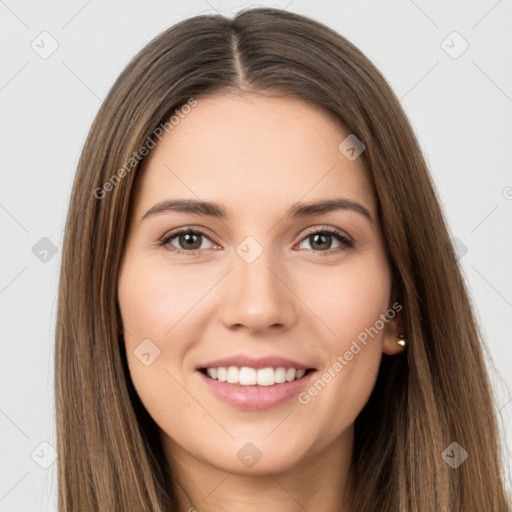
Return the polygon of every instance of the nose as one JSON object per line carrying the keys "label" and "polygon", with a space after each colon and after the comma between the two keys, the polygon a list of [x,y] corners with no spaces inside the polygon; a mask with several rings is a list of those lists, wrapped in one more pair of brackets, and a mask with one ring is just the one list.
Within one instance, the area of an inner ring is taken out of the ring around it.
{"label": "nose", "polygon": [[289,277],[285,270],[278,266],[270,256],[270,251],[264,251],[253,263],[248,263],[236,255],[234,267],[228,275],[222,307],[222,321],[227,328],[245,329],[255,333],[261,333],[267,330],[283,330],[291,328],[297,321],[299,302],[293,292],[293,286]]}

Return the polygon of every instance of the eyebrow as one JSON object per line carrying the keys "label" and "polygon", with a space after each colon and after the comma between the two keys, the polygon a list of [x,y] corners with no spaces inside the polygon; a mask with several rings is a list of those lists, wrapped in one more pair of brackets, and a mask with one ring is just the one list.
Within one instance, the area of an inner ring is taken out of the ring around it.
{"label": "eyebrow", "polygon": [[[188,213],[208,216],[221,219],[228,219],[229,217],[225,208],[220,204],[214,202],[189,199],[174,199],[161,201],[150,208],[143,216],[141,221],[161,213],[171,212]],[[294,205],[286,212],[285,217],[290,218],[297,218],[318,215],[340,210],[349,210],[354,211],[362,215],[372,223],[373,219],[368,209],[359,203],[343,198],[331,199],[307,203],[298,203]]]}

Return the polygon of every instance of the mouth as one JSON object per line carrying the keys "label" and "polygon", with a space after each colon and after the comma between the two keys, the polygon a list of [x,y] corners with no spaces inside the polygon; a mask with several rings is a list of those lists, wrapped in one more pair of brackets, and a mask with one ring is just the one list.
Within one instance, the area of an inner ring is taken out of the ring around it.
{"label": "mouth", "polygon": [[310,385],[318,372],[315,368],[299,368],[279,366],[275,367],[271,366],[259,368],[244,366],[213,366],[197,368],[197,374],[210,393],[218,399],[227,404],[240,410],[250,411],[267,410],[282,404],[289,404]]}
{"label": "mouth", "polygon": [[255,387],[263,386],[268,387],[274,386],[304,379],[308,375],[316,370],[315,368],[272,367],[260,368],[255,368],[244,366],[240,367],[234,366],[220,366],[222,367],[199,368],[198,370],[209,379],[224,383],[235,385],[242,387],[250,386]]}

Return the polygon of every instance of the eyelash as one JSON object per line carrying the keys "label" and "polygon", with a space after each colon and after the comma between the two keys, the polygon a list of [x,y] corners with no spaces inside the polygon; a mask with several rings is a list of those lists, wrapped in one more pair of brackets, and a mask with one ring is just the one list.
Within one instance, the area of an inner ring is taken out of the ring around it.
{"label": "eyelash", "polygon": [[[321,254],[323,256],[327,256],[353,248],[354,242],[335,229],[326,226],[321,228],[317,228],[307,233],[301,240],[301,242],[314,235],[319,234],[328,234],[333,236],[341,245],[336,248],[323,251],[315,251],[311,248],[310,251]],[[171,240],[183,234],[200,234],[209,240],[214,243],[204,231],[198,228],[183,228],[164,236],[158,243],[159,246],[165,247],[169,250],[181,254],[185,254],[192,257],[200,255],[201,249],[187,250],[183,250],[169,245]]]}

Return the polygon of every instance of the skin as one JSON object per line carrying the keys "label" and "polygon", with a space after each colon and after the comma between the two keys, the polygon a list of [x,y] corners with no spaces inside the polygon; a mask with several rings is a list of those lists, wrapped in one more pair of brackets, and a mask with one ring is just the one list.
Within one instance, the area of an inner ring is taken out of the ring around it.
{"label": "skin", "polygon": [[[139,178],[119,279],[118,297],[124,328],[124,339],[131,378],[144,406],[158,425],[165,452],[174,469],[182,511],[195,506],[200,511],[332,511],[349,510],[346,496],[353,442],[353,423],[372,392],[383,352],[391,355],[402,350],[395,335],[401,331],[398,314],[306,405],[300,404],[295,397],[271,409],[245,412],[214,397],[196,370],[198,364],[237,353],[259,356],[271,354],[306,362],[321,374],[348,350],[358,335],[377,321],[392,306],[391,271],[381,234],[374,195],[361,157],[351,162],[337,148],[350,132],[341,130],[326,113],[295,99],[248,93],[199,97],[197,105],[158,144],[145,159]],[[231,217],[226,220],[191,213],[165,212],[140,220],[155,203],[173,198],[210,200],[223,204]],[[339,210],[298,219],[284,218],[285,211],[299,201],[306,202],[341,197],[349,199],[369,209],[373,222],[353,210]],[[172,252],[172,248],[191,251],[178,235],[164,247],[157,243],[177,227],[203,228],[208,237],[199,236],[197,256]],[[307,230],[325,227],[335,228],[355,242],[352,248],[336,251],[340,244],[334,237],[315,243]],[[264,252],[250,264],[235,251],[248,235],[256,239]],[[146,367],[133,352],[145,338],[159,348],[161,354]],[[252,468],[241,463],[236,453],[250,441],[263,454]]]}

